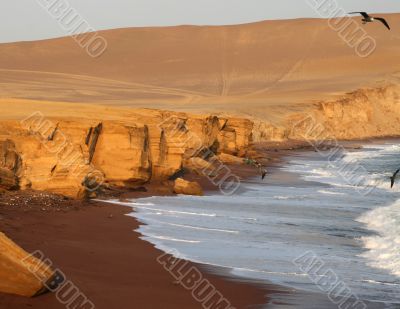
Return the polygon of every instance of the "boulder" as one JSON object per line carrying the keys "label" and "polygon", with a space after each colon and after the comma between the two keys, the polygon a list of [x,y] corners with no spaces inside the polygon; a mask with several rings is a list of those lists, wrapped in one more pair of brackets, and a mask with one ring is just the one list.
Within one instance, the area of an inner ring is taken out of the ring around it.
{"label": "boulder", "polygon": [[197,171],[199,172],[203,171],[212,170],[212,164],[203,159],[199,157],[192,157],[194,158],[187,159],[185,162],[184,166],[189,169],[193,171]]}
{"label": "boulder", "polygon": [[0,189],[10,190],[19,188],[18,187],[18,178],[13,171],[3,168],[0,167]]}
{"label": "boulder", "polygon": [[242,158],[228,154],[224,153],[222,153],[218,155],[218,159],[223,163],[236,163],[238,164],[243,163],[243,158]]}
{"label": "boulder", "polygon": [[176,194],[193,195],[201,196],[203,195],[203,191],[200,185],[196,182],[190,182],[185,180],[181,178],[179,178],[175,180],[174,187],[174,191]]}
{"label": "boulder", "polygon": [[0,233],[0,292],[19,295],[22,296],[31,297],[41,293],[46,290],[44,287],[44,283],[50,281],[54,274],[50,267],[46,265],[36,258],[30,255],[8,238],[2,233]]}

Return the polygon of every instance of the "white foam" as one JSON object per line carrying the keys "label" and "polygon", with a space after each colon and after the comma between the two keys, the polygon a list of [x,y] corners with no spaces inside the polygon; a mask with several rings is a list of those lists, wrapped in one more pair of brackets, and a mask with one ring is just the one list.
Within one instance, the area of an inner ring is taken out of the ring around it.
{"label": "white foam", "polygon": [[273,196],[273,199],[282,200],[286,200],[290,199],[290,196]]}
{"label": "white foam", "polygon": [[92,199],[95,201],[103,202],[108,203],[115,204],[132,207],[135,206],[153,206],[156,204],[152,203],[148,202],[149,203],[136,202],[130,201],[132,202],[121,202],[117,200],[106,200]]}
{"label": "white foam", "polygon": [[327,169],[317,168],[316,169],[312,169],[311,172],[313,175],[308,177],[316,178],[325,177],[329,178],[335,175]]}
{"label": "white foam", "polygon": [[137,208],[142,209],[151,210],[163,213],[178,214],[183,215],[196,216],[211,217],[215,217],[218,215],[214,213],[203,213],[189,212],[177,211],[161,209],[157,208],[141,207],[134,207]]}
{"label": "white foam", "polygon": [[175,242],[192,243],[190,244],[197,243],[201,243],[201,241],[195,240],[191,240],[179,239],[165,236],[147,235],[147,237],[153,238],[155,239],[171,241]]}
{"label": "white foam", "polygon": [[[376,188],[388,190],[400,191],[397,188],[391,189],[390,186],[389,176],[391,176],[391,172],[370,175],[366,173],[362,167],[363,160],[371,161],[371,158],[378,158],[382,156],[392,156],[400,151],[400,145],[382,144],[378,144],[376,145],[368,145],[360,151],[353,151],[345,152],[343,156],[340,159],[328,162],[323,161],[323,162],[314,161],[313,163],[314,168],[310,168],[304,164],[301,164],[301,161],[292,160],[287,169],[288,171],[299,173],[302,178],[308,181],[316,181],[328,184],[337,187],[350,188],[359,190],[363,188],[368,191],[372,188]],[[356,164],[360,163],[359,175],[348,175],[351,171],[349,163],[352,163]],[[344,168],[347,164],[350,168]]]}
{"label": "white foam", "polygon": [[335,192],[327,190],[318,190],[318,193],[332,195],[346,195],[345,193]]}
{"label": "white foam", "polygon": [[396,276],[400,276],[400,206],[400,200],[399,200],[389,206],[375,209],[361,216],[358,220],[359,221],[367,225],[368,228],[378,233],[379,234],[362,238],[364,246],[369,250],[362,255],[369,260],[369,265],[377,268],[386,269]]}
{"label": "white foam", "polygon": [[279,196],[273,196],[273,199],[280,200],[302,200],[306,199],[310,197],[310,195],[299,195],[285,196],[281,196],[277,195]]}
{"label": "white foam", "polygon": [[258,273],[266,274],[271,275],[275,275],[292,276],[307,277],[308,275],[307,273],[297,272],[281,272],[262,270],[258,269],[242,268],[238,267],[234,267],[232,270],[232,273],[235,274],[235,273],[239,274],[243,272]]}
{"label": "white foam", "polygon": [[228,230],[222,229],[218,229],[210,228],[200,227],[188,225],[184,225],[171,223],[166,223],[167,225],[179,227],[190,229],[201,230],[212,231],[226,233],[239,234],[239,231]]}
{"label": "white foam", "polygon": [[382,285],[393,286],[397,287],[400,286],[400,284],[398,283],[385,282],[373,280],[362,280],[362,282],[377,284]]}
{"label": "white foam", "polygon": [[395,152],[399,152],[400,150],[400,146],[391,144],[374,144],[370,145],[363,146],[363,150],[359,151],[354,151],[346,152],[346,153],[342,159],[343,160],[347,162],[351,162],[357,160],[366,159],[366,158],[370,159],[382,156],[382,155],[389,154]]}
{"label": "white foam", "polygon": [[127,206],[129,206],[133,208],[149,210],[157,212],[157,214],[164,213],[177,214],[194,216],[215,217],[218,215],[214,213],[206,213],[188,212],[171,210],[161,209],[159,208],[147,207],[142,206],[140,205],[151,206],[155,204],[151,203],[147,203],[125,202],[121,202],[113,200],[97,200],[103,202]]}

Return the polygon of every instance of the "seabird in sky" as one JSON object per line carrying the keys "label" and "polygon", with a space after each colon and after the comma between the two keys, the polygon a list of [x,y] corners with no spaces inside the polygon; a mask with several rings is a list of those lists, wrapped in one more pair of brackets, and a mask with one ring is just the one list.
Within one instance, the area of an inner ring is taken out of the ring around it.
{"label": "seabird in sky", "polygon": [[383,18],[377,17],[373,17],[368,14],[369,13],[363,12],[351,12],[348,14],[361,14],[363,17],[362,22],[363,20],[363,24],[365,24],[369,22],[375,22],[373,21],[377,20],[381,22],[390,30],[390,27],[387,21]]}

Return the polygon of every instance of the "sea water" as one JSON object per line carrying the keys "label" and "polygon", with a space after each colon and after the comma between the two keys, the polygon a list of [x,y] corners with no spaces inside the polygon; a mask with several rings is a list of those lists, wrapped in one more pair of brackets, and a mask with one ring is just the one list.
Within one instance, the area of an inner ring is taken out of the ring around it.
{"label": "sea water", "polygon": [[[136,211],[131,214],[144,223],[139,229],[144,239],[165,251],[176,249],[182,257],[198,262],[232,268],[232,274],[287,286],[299,290],[321,293],[321,288],[293,261],[310,251],[324,263],[324,268],[333,271],[339,280],[349,287],[353,294],[361,299],[384,304],[400,304],[400,174],[397,185],[391,190],[389,176],[400,167],[400,148],[394,140],[367,145],[359,150],[339,151],[334,154],[314,152],[305,152],[290,156],[284,166],[276,169],[263,181],[257,177],[242,183],[240,192],[230,197],[213,192],[203,197],[186,196],[145,198],[121,204],[132,206]],[[349,169],[356,177],[349,178]]]}

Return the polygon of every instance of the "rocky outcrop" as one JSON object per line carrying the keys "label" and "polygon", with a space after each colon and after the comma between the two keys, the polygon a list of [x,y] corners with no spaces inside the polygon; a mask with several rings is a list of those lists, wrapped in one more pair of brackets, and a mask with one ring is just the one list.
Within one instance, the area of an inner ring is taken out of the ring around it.
{"label": "rocky outcrop", "polygon": [[103,130],[98,140],[96,151],[93,157],[93,169],[103,176],[105,184],[124,187],[130,187],[145,183],[150,180],[152,172],[151,167],[151,162],[149,140],[149,134],[147,126],[141,125],[116,125],[106,121],[103,125]]}
{"label": "rocky outcrop", "polygon": [[321,101],[305,106],[304,111],[293,113],[289,113],[280,121],[273,124],[261,119],[253,119],[254,125],[252,134],[254,142],[284,142],[290,140],[308,141],[313,140],[345,140],[392,136],[398,136],[400,133],[400,85],[395,84],[374,88],[362,89],[346,94],[334,100],[326,101]]}
{"label": "rocky outcrop", "polygon": [[216,116],[193,116],[183,113],[147,110],[146,113],[135,114],[127,120],[90,119],[86,118],[78,119],[47,118],[40,114],[35,114],[21,121],[10,120],[0,122],[0,137],[4,137],[2,141],[0,168],[0,185],[7,189],[32,189],[52,192],[72,197],[94,196],[97,191],[109,187],[136,187],[153,180],[158,181],[166,180],[187,165],[194,167],[201,162],[205,166],[210,158],[218,154],[227,153],[234,155],[244,155],[252,139],[252,122],[246,119],[234,118],[220,118]]}
{"label": "rocky outcrop", "polygon": [[223,117],[212,115],[199,116],[184,113],[150,110],[132,110],[127,116],[119,117],[112,114],[113,110],[109,109],[110,116],[103,114],[100,120],[90,115],[83,118],[47,118],[40,114],[35,114],[21,121],[13,120],[1,120],[0,125],[0,189],[32,189],[52,192],[74,197],[92,196],[100,189],[106,187],[135,187],[151,181],[164,181],[184,168],[195,170],[208,170],[206,166],[216,158],[221,162],[239,163],[240,158],[252,156],[250,144],[266,141],[280,142],[290,140],[357,139],[361,138],[400,135],[400,87],[394,85],[373,89],[362,89],[332,101],[317,102],[302,112],[292,113],[280,118],[279,122],[274,124],[258,119],[248,119],[237,117]]}
{"label": "rocky outcrop", "polygon": [[174,183],[174,192],[177,194],[192,195],[201,196],[203,195],[203,191],[200,185],[196,182],[190,182],[185,180],[181,178],[177,178]]}
{"label": "rocky outcrop", "polygon": [[194,157],[189,159],[184,162],[184,167],[192,171],[199,173],[201,173],[201,171],[211,170],[212,168],[212,163],[209,162],[205,160],[200,157]]}
{"label": "rocky outcrop", "polygon": [[225,120],[222,124],[221,129],[218,135],[219,153],[225,153],[233,155],[237,155],[242,156],[247,151],[249,145],[252,141],[253,127],[253,122],[247,119],[235,118],[231,118]]}
{"label": "rocky outcrop", "polygon": [[253,141],[257,143],[258,142],[270,141],[275,142],[281,142],[286,140],[290,137],[288,135],[290,131],[284,124],[278,125],[274,125],[268,122],[257,119],[254,122],[253,137]]}
{"label": "rocky outcrop", "polygon": [[224,153],[222,153],[218,155],[218,159],[222,162],[225,163],[234,164],[238,164],[243,163],[243,158],[242,158],[228,154]]}
{"label": "rocky outcrop", "polygon": [[14,142],[8,139],[4,141],[0,141],[0,188],[8,190],[17,189],[19,188],[19,179],[18,177],[21,170],[22,164],[21,156],[17,153]]}
{"label": "rocky outcrop", "polygon": [[396,136],[400,135],[400,86],[394,85],[369,89],[360,89],[354,92],[348,94],[336,100],[318,102],[315,109],[303,114],[292,115],[286,124],[288,137],[294,139],[309,139],[314,140],[339,139],[358,139],[375,137]]}
{"label": "rocky outcrop", "polygon": [[44,290],[44,284],[55,274],[50,268],[39,260],[32,256],[31,256],[3,234],[4,233],[0,233],[0,292],[20,295],[23,296],[31,297],[39,293]]}

